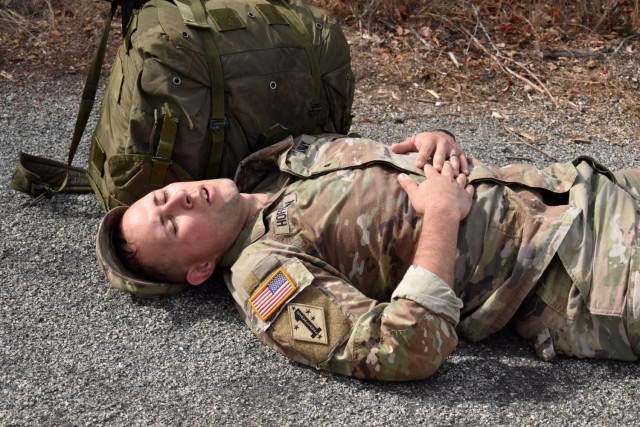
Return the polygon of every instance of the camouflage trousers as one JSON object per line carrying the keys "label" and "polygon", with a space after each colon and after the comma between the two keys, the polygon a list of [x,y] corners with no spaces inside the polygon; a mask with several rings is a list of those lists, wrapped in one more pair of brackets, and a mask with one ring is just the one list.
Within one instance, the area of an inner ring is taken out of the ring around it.
{"label": "camouflage trousers", "polygon": [[[530,342],[539,357],[546,361],[550,361],[558,354],[582,358],[599,358],[632,361],[636,360],[640,354],[640,282],[629,284],[623,315],[619,316],[609,316],[592,314],[583,306],[577,305],[575,310],[549,305],[537,291],[527,299],[514,318],[513,323],[517,332]],[[541,282],[541,286],[549,285],[568,288],[572,281],[558,260],[557,265],[546,273]],[[566,283],[559,281],[566,279]]]}
{"label": "camouflage trousers", "polygon": [[[551,262],[540,280],[539,285],[525,301],[514,317],[512,322],[517,332],[531,343],[538,356],[544,360],[550,361],[558,354],[583,358],[598,358],[636,361],[640,355],[640,241],[636,241],[629,250],[632,260],[628,282],[615,284],[626,288],[626,295],[620,315],[598,315],[590,313],[585,303],[585,296],[576,290],[572,279],[557,256]],[[620,186],[636,199],[640,200],[640,170],[626,170],[615,174]],[[565,294],[564,298],[557,297]]]}

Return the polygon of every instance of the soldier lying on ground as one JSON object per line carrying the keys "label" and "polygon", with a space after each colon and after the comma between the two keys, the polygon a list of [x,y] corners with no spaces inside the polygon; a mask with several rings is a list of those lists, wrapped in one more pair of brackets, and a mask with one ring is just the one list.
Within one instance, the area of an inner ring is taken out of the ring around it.
{"label": "soldier lying on ground", "polygon": [[241,165],[234,181],[218,180],[173,184],[151,193],[130,207],[110,211],[101,224],[97,244],[98,256],[112,285],[142,296],[177,292],[185,281],[196,286],[206,281],[217,267],[225,267],[225,281],[246,323],[263,342],[296,361],[342,374],[369,379],[402,380],[425,378],[433,374],[455,348],[459,336],[479,341],[509,324],[531,343],[540,358],[550,360],[558,354],[634,361],[640,351],[640,285],[640,262],[636,241],[638,235],[640,171],[630,170],[613,174],[587,157],[539,170],[525,164],[493,169],[473,160],[469,177],[458,173],[461,158],[459,148],[450,144],[441,174],[430,165],[415,167],[416,153],[400,154],[419,149],[432,155],[431,146],[423,148],[419,138],[391,148],[367,139],[304,136],[283,141],[248,157]]}

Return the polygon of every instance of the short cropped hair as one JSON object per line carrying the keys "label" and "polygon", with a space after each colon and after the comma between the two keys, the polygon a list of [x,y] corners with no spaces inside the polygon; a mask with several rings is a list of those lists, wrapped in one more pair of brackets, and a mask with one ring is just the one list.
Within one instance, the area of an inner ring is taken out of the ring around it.
{"label": "short cropped hair", "polygon": [[122,219],[120,219],[115,237],[114,247],[116,248],[117,254],[126,267],[145,278],[149,280],[174,283],[186,283],[186,271],[181,271],[181,269],[170,262],[161,263],[160,265],[152,265],[144,264],[141,260],[137,249],[134,242],[130,242],[125,238],[122,226]]}

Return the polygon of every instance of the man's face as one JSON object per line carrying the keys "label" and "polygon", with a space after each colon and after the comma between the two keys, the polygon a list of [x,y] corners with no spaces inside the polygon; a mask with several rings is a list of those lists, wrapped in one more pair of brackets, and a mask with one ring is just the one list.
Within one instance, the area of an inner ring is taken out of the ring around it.
{"label": "man's face", "polygon": [[199,263],[212,262],[215,266],[224,253],[233,243],[244,224],[242,216],[242,199],[234,182],[226,178],[206,181],[173,183],[159,190],[153,191],[132,205],[125,213],[122,220],[122,229],[124,237],[136,250],[140,261],[143,265],[156,266],[167,263],[185,270]]}

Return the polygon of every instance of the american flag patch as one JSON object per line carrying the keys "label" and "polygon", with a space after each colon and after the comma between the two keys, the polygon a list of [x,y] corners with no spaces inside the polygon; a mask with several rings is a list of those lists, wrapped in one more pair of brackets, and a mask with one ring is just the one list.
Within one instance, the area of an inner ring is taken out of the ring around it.
{"label": "american flag patch", "polygon": [[282,268],[273,273],[268,279],[249,300],[250,305],[259,317],[264,321],[268,319],[270,315],[276,311],[297,288],[294,283]]}

